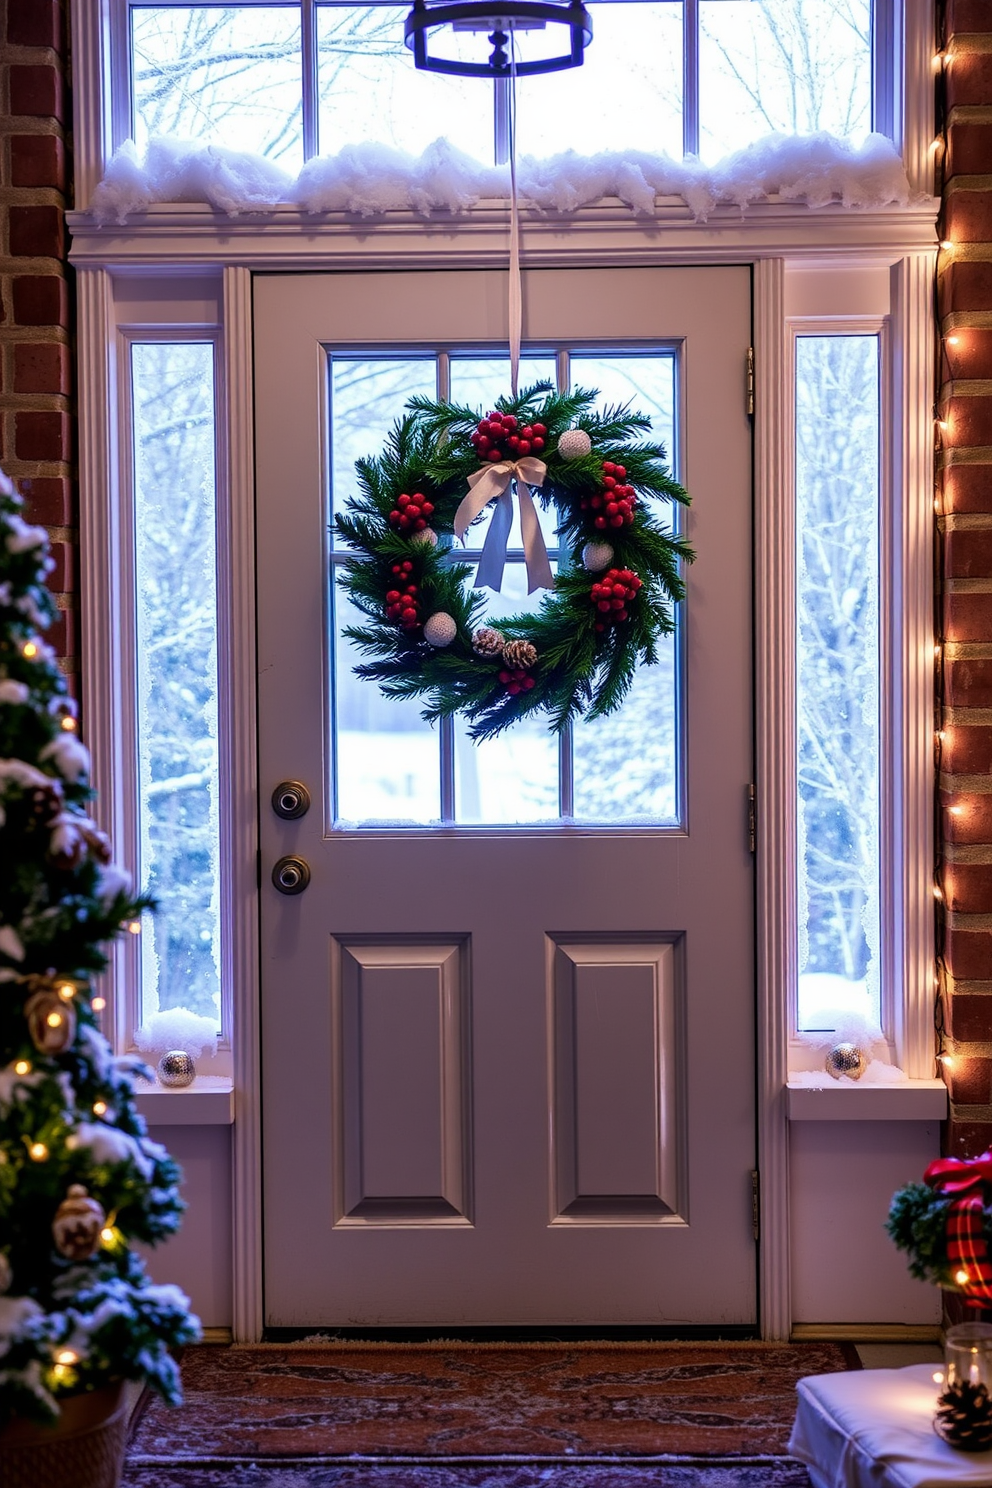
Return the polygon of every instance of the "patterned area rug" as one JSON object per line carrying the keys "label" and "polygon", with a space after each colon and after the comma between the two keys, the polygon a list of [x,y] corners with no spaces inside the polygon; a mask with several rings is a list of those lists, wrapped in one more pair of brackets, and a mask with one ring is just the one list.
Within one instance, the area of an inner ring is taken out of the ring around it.
{"label": "patterned area rug", "polygon": [[186,1404],[176,1412],[152,1401],[136,1428],[122,1488],[356,1488],[682,1488],[807,1488],[806,1471],[784,1456],[799,1377],[852,1368],[851,1352],[832,1344],[675,1344],[329,1344],[188,1349],[182,1359]]}

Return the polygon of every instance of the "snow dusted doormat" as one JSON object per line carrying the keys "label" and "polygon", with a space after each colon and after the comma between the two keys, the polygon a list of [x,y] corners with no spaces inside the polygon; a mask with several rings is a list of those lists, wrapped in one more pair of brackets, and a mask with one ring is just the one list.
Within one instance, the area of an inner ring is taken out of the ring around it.
{"label": "snow dusted doormat", "polygon": [[188,1349],[182,1359],[185,1405],[174,1411],[152,1403],[138,1425],[122,1488],[214,1488],[239,1482],[258,1488],[302,1488],[302,1484],[354,1488],[615,1488],[806,1488],[806,1471],[785,1456],[798,1378],[852,1368],[854,1353],[834,1344],[691,1343],[555,1344],[329,1344]]}

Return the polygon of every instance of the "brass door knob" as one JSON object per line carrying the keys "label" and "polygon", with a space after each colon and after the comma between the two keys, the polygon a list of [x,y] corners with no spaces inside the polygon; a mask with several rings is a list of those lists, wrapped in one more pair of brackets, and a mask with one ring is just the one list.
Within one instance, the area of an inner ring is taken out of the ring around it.
{"label": "brass door knob", "polygon": [[307,861],[295,856],[284,856],[277,861],[272,870],[272,882],[278,891],[286,895],[295,895],[303,892],[310,882],[311,872]]}
{"label": "brass door knob", "polygon": [[309,791],[303,783],[291,780],[281,782],[272,793],[271,802],[274,811],[281,819],[292,820],[302,817],[309,810],[311,799]]}

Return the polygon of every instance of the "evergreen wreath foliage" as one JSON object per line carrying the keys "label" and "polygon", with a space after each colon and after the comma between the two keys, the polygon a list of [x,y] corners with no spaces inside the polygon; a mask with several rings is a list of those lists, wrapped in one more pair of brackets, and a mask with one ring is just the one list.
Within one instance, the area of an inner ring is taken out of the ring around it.
{"label": "evergreen wreath foliage", "polygon": [[[177,1230],[184,1206],[178,1192],[179,1171],[162,1146],[150,1141],[134,1100],[133,1077],[146,1066],[130,1058],[114,1058],[93,1008],[93,977],[107,966],[106,943],[135,921],[151,900],[133,893],[127,874],[111,861],[110,844],[90,817],[89,754],[77,737],[76,710],[52,650],[42,637],[56,613],[44,580],[52,567],[46,531],[23,520],[21,497],[0,471],[0,1425],[15,1415],[52,1419],[62,1397],[124,1379],[147,1381],[169,1400],[179,1399],[179,1375],[169,1350],[198,1337],[199,1327],[178,1287],[150,1284],[131,1242],[153,1244]],[[73,1203],[83,1210],[83,1232],[70,1235]]]}
{"label": "evergreen wreath foliage", "polygon": [[[549,382],[538,382],[514,398],[499,398],[494,411],[517,418],[518,426],[541,424],[546,432],[540,457],[548,467],[543,486],[532,491],[543,506],[556,505],[563,558],[553,591],[545,595],[537,612],[498,621],[506,642],[527,642],[537,650],[525,690],[509,690],[505,662],[499,654],[478,655],[471,642],[485,607],[481,595],[465,587],[472,567],[452,560],[455,514],[481,461],[471,438],[483,416],[474,409],[418,396],[407,402],[408,413],[395,425],[380,456],[356,462],[360,491],[336,518],[336,531],[357,553],[345,563],[341,585],[366,619],[344,631],[367,659],[354,668],[358,676],[378,682],[387,697],[426,700],[422,716],[430,722],[462,712],[474,739],[492,738],[526,715],[545,712],[555,733],[580,715],[595,719],[619,708],[639,666],[657,661],[659,639],[674,630],[673,606],[684,596],[679,563],[694,559],[688,543],[660,523],[648,497],[688,505],[688,494],[669,474],[662,445],[636,440],[650,431],[650,419],[622,405],[595,412],[596,391],[555,392]],[[640,585],[622,623],[603,624],[591,590],[605,575],[583,568],[583,546],[604,541],[614,550],[610,567],[636,575]],[[593,499],[604,495],[604,463],[623,467],[625,484],[637,492],[629,524],[597,528]],[[421,493],[433,507],[429,519],[437,545],[398,530],[390,519],[402,494]],[[415,585],[420,623],[407,630],[387,615],[386,595],[397,586],[396,569],[410,564],[405,576]],[[433,646],[424,637],[423,622],[439,612],[452,618],[456,631],[449,645]],[[562,433],[582,429],[592,443],[590,453],[568,460],[557,449]]]}
{"label": "evergreen wreath foliage", "polygon": [[[925,1183],[916,1182],[904,1186],[893,1197],[886,1223],[886,1231],[897,1247],[909,1255],[908,1269],[913,1276],[947,1290],[962,1291],[953,1276],[957,1268],[948,1258],[948,1215],[954,1199]],[[992,1247],[992,1209],[985,1207],[983,1211],[983,1232],[986,1244]]]}

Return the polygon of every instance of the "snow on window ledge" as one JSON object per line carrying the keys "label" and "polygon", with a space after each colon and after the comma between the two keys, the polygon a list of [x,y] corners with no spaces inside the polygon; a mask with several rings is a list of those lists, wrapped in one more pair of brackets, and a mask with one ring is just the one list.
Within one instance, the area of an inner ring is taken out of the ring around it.
{"label": "snow on window ledge", "polygon": [[[347,145],[338,155],[312,158],[294,179],[266,158],[221,147],[160,138],[151,142],[142,161],[130,140],[118,148],[88,207],[96,222],[124,224],[130,217],[158,203],[204,203],[232,217],[266,212],[289,203],[310,214],[345,212],[367,218],[398,210],[411,210],[427,218],[433,213],[464,214],[482,202],[509,198],[509,167],[484,166],[440,138],[417,158],[380,144]],[[772,197],[817,208],[833,204],[864,210],[911,203],[910,186],[901,160],[890,139],[874,133],[859,145],[823,133],[803,136],[772,134],[712,166],[690,157],[680,160],[644,152],[606,153],[584,157],[570,151],[544,160],[524,157],[517,164],[518,191],[523,206],[535,212],[566,214],[613,196],[639,216],[654,216],[659,197],[682,197],[696,222],[703,222],[718,205],[728,203],[744,211],[749,204]]]}

